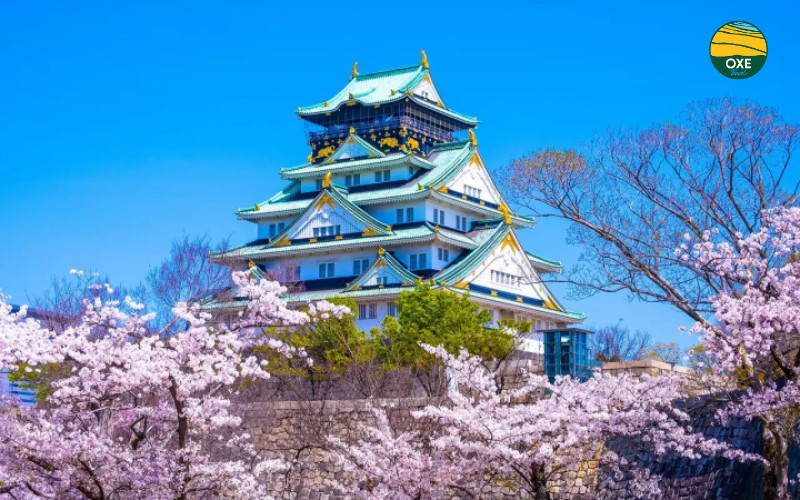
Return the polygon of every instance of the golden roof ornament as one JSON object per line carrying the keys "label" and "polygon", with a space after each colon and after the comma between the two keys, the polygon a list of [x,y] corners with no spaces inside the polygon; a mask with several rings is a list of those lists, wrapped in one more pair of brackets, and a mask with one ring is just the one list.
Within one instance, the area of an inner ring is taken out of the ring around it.
{"label": "golden roof ornament", "polygon": [[352,93],[348,93],[348,100],[351,100],[355,99],[354,94]]}
{"label": "golden roof ornament", "polygon": [[253,260],[249,260],[248,263],[248,268],[251,269],[256,266]]}
{"label": "golden roof ornament", "polygon": [[254,206],[255,210],[258,211],[260,210],[260,207],[258,203],[257,202]]}
{"label": "golden roof ornament", "polygon": [[351,79],[352,79],[356,78],[359,74],[357,70],[358,66],[358,62],[355,62],[352,69],[351,75]]}
{"label": "golden roof ornament", "polygon": [[350,127],[349,132],[351,135],[356,133],[356,131],[354,127]]}
{"label": "golden roof ornament", "polygon": [[510,210],[505,205],[501,204],[498,208],[498,210],[502,213],[505,220],[505,223],[510,225],[512,221],[511,220]]}
{"label": "golden roof ornament", "polygon": [[477,147],[478,145],[476,137],[474,132],[472,129],[468,129],[469,139],[470,142],[473,147]]}
{"label": "golden roof ornament", "polygon": [[381,256],[383,256],[385,253],[385,249],[382,247],[381,246],[378,250],[378,254]]}
{"label": "golden roof ornament", "polygon": [[429,65],[426,53],[425,53],[424,49],[420,51],[421,59],[421,63],[420,63],[425,69],[429,69]]}
{"label": "golden roof ornament", "polygon": [[312,163],[313,161],[314,154],[313,152],[308,155],[307,160],[308,163]]}
{"label": "golden roof ornament", "polygon": [[328,188],[332,185],[331,184],[332,175],[331,171],[328,171],[325,175],[323,179],[322,186],[323,189]]}

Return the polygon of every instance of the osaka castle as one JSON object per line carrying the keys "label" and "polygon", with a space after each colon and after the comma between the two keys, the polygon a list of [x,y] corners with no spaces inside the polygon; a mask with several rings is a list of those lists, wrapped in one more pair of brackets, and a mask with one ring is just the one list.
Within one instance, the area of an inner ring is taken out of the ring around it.
{"label": "osaka castle", "polygon": [[[435,288],[469,295],[470,299],[492,312],[493,320],[512,319],[532,321],[536,330],[562,328],[581,321],[584,315],[566,311],[540,278],[545,274],[559,272],[562,264],[523,250],[516,231],[533,227],[535,219],[514,213],[504,200],[481,157],[474,129],[479,120],[450,109],[438,91],[423,51],[420,65],[360,75],[354,65],[349,82],[331,97],[317,104],[296,109],[297,115],[309,125],[307,159],[300,165],[280,169],[286,186],[263,202],[237,210],[238,218],[256,225],[257,238],[243,246],[211,255],[211,260],[238,270],[250,269],[258,277],[277,279],[290,289],[285,300],[299,309],[310,301],[338,296],[354,298],[358,305],[358,326],[366,330],[379,324],[385,316],[398,314],[395,301],[401,292],[414,289],[417,283],[426,282]],[[234,293],[225,300],[218,298],[205,305],[209,308],[236,311],[244,306]]]}

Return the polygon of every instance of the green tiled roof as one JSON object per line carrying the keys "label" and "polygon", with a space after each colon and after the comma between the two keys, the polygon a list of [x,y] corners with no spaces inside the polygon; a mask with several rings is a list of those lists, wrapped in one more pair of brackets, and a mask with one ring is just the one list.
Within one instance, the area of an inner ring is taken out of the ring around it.
{"label": "green tiled roof", "polygon": [[453,118],[471,125],[477,125],[478,121],[475,117],[466,116],[421,98],[413,94],[405,94],[406,90],[410,90],[417,86],[430,73],[423,65],[409,67],[360,75],[353,77],[344,88],[327,101],[313,105],[298,108],[297,112],[301,117],[333,112],[346,103],[354,101],[366,106],[371,106],[389,103],[408,98],[413,99],[416,103]]}
{"label": "green tiled roof", "polygon": [[[356,168],[366,165],[373,168],[377,165],[384,165],[388,162],[410,162],[428,170],[423,175],[400,186],[387,189],[378,189],[347,194],[347,199],[358,206],[422,198],[432,193],[435,197],[445,200],[489,214],[499,214],[497,209],[479,204],[435,189],[450,180],[462,168],[476,150],[468,141],[443,144],[436,146],[429,161],[407,154],[390,155],[385,158],[376,158],[341,162],[342,169]],[[307,198],[294,200],[288,199],[299,191],[299,182],[295,180],[279,194],[253,208],[239,209],[237,213],[241,218],[250,220],[273,216],[292,214],[305,210],[312,202]],[[292,178],[300,172],[296,177],[318,177],[329,170],[334,171],[335,164],[322,167],[306,164],[289,171]],[[511,213],[515,224],[522,227],[532,227],[533,219]]]}
{"label": "green tiled roof", "polygon": [[506,224],[501,224],[493,228],[488,230],[489,234],[481,243],[479,247],[460,260],[447,267],[435,276],[437,282],[453,283],[461,279],[493,250],[511,230],[510,226]]}
{"label": "green tiled roof", "polygon": [[338,162],[334,158],[341,149],[349,146],[349,142],[352,140],[367,151],[367,154],[379,158],[387,156],[384,152],[377,148],[367,141],[354,133],[351,133],[348,137],[343,140],[339,148],[329,157],[320,163],[320,165],[328,165]]}
{"label": "green tiled roof", "polygon": [[415,282],[418,276],[409,270],[389,252],[384,252],[381,256],[380,252],[377,259],[359,276],[347,287],[345,291],[353,291],[360,283],[364,277],[381,263],[385,264],[390,269],[396,273],[400,278],[412,284]]}
{"label": "green tiled roof", "polygon": [[423,169],[429,170],[435,167],[433,163],[417,156],[402,152],[398,152],[380,157],[359,159],[329,163],[314,164],[308,163],[294,167],[282,169],[281,173],[283,178],[288,179],[304,179],[318,177],[328,171],[335,173],[355,172],[402,165],[405,164],[411,164]]}
{"label": "green tiled roof", "polygon": [[560,271],[563,267],[560,261],[551,260],[534,254],[526,251],[526,254],[528,258],[535,267],[548,269],[552,272]]}
{"label": "green tiled roof", "polygon": [[506,304],[528,309],[561,317],[567,319],[579,321],[585,319],[585,314],[563,310],[559,311],[539,306],[519,302],[501,297],[497,297],[471,290],[470,291],[453,288],[447,288],[451,291],[462,294],[469,293],[470,297],[474,296],[495,302],[505,303]]}
{"label": "green tiled roof", "polygon": [[210,254],[213,260],[229,259],[246,260],[251,260],[267,258],[271,256],[289,253],[310,252],[357,246],[361,247],[382,245],[386,246],[438,239],[462,248],[472,249],[477,246],[469,237],[461,233],[443,228],[437,231],[430,223],[424,223],[416,227],[396,229],[385,235],[355,238],[348,238],[337,240],[319,241],[315,243],[300,243],[289,246],[274,246],[260,242],[254,242],[225,252]]}
{"label": "green tiled roof", "polygon": [[[385,225],[368,213],[353,203],[345,196],[340,193],[338,187],[332,186],[321,190],[308,206],[310,208],[316,205],[324,196],[329,197],[336,205],[340,206],[347,212],[365,225],[369,229],[382,235],[386,235],[390,234]],[[267,246],[272,247],[279,245],[281,241],[289,234],[295,224],[302,219],[307,210],[298,216],[286,226],[284,230],[277,234]]]}

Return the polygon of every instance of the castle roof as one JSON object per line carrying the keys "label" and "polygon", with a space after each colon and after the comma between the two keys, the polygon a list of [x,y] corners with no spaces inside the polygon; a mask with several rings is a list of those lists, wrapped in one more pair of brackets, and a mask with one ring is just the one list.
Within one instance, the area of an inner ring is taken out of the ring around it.
{"label": "castle roof", "polygon": [[414,94],[413,90],[425,80],[430,81],[430,71],[421,63],[420,65],[371,73],[355,75],[342,90],[326,101],[316,104],[298,108],[297,112],[300,117],[305,118],[317,115],[335,112],[344,105],[359,104],[366,106],[382,105],[401,101],[407,98],[422,106],[435,111],[462,123],[467,126],[475,126],[479,123],[477,118],[461,114],[447,108],[441,100],[435,102]]}

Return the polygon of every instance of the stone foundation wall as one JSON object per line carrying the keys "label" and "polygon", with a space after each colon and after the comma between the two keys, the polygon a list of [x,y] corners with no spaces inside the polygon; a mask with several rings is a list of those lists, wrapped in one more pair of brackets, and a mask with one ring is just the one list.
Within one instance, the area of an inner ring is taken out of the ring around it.
{"label": "stone foundation wall", "polygon": [[[335,463],[328,452],[327,436],[333,435],[347,442],[359,440],[359,424],[374,424],[373,406],[385,409],[394,428],[399,432],[418,428],[422,424],[411,417],[410,412],[428,405],[443,402],[433,398],[324,401],[286,401],[239,404],[236,409],[243,417],[243,431],[251,434],[256,445],[266,456],[283,459],[294,464],[289,472],[269,478],[275,497],[283,499],[314,500],[346,498],[336,487],[336,480],[343,478],[340,465]],[[660,500],[717,499],[759,499],[761,470],[759,465],[734,462],[721,458],[690,460],[682,458],[654,457],[640,453],[630,443],[614,442],[606,445],[634,465],[634,472],[641,477],[664,476],[657,484],[662,492]],[[573,469],[554,473],[549,486],[555,500],[618,499],[623,500],[642,498],[630,485],[629,480],[602,469],[599,460],[576,464]],[[749,451],[759,451],[761,445],[760,428],[748,422],[740,421],[723,428],[713,424],[709,418],[699,418],[692,424],[709,436],[724,440]],[[486,486],[482,498],[519,498],[513,494],[500,492],[496,487]]]}

